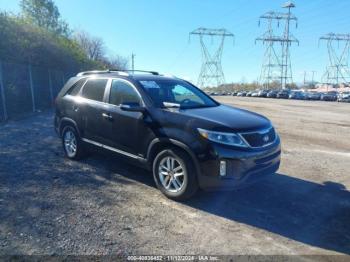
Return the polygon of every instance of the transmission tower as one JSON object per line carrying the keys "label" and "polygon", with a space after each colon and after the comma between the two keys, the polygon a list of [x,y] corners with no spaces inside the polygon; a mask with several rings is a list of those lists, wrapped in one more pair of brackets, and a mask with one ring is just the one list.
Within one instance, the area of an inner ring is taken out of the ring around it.
{"label": "transmission tower", "polygon": [[[221,62],[224,44],[226,37],[232,37],[234,40],[234,34],[233,34],[225,29],[218,29],[198,28],[190,33],[190,38],[192,35],[199,36],[200,41],[202,53],[202,64],[200,74],[198,80],[198,86],[201,88],[219,86],[225,83],[225,79],[223,71]],[[210,36],[213,44],[213,38],[219,38],[219,44],[217,48],[214,52],[210,52],[207,44],[207,40]]]}
{"label": "transmission tower", "polygon": [[[320,36],[320,41],[327,41],[327,45],[329,61],[329,65],[327,66],[326,71],[322,77],[322,83],[332,84],[338,86],[342,83],[350,83],[350,72],[348,62],[349,62],[350,40],[350,34],[340,34],[330,33],[326,35],[321,37]],[[341,52],[337,52],[334,46],[335,41],[340,47],[340,43],[344,43],[343,47]]]}
{"label": "transmission tower", "polygon": [[[260,25],[260,20],[268,20],[268,31],[256,39],[256,41],[262,41],[266,47],[262,69],[260,78],[264,86],[269,86],[272,81],[279,79],[281,84],[282,88],[286,88],[287,85],[293,83],[291,62],[290,55],[290,47],[292,43],[299,43],[297,39],[290,33],[290,25],[293,20],[297,24],[297,18],[291,13],[291,9],[296,6],[291,2],[288,2],[282,6],[288,9],[288,13],[276,12],[270,12],[266,13],[260,17],[259,23]],[[279,27],[281,23],[285,23],[283,35],[275,35],[273,31],[273,22],[277,22],[277,26]],[[280,52],[276,52],[276,43],[280,43]]]}
{"label": "transmission tower", "polygon": [[[256,42],[261,41],[266,47],[264,54],[264,57],[260,76],[259,81],[265,89],[269,89],[271,84],[276,81],[280,81],[280,77],[281,73],[280,66],[281,62],[276,52],[275,43],[274,39],[278,39],[278,37],[273,35],[273,19],[274,13],[270,12],[269,14],[265,14],[259,18],[262,19],[267,19],[268,26],[268,30],[260,37],[256,38]],[[259,23],[260,26],[260,19]]]}

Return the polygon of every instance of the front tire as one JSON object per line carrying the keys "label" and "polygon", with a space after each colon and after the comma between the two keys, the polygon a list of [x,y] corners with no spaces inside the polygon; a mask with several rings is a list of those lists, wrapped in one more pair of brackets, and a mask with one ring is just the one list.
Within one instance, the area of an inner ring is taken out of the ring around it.
{"label": "front tire", "polygon": [[171,148],[160,152],[155,158],[153,162],[153,174],[155,182],[159,190],[167,197],[174,200],[184,200],[189,198],[195,194],[198,188],[198,185],[196,173],[193,163],[189,156],[181,150]]}
{"label": "front tire", "polygon": [[62,143],[64,151],[66,157],[73,160],[78,160],[84,157],[85,155],[85,150],[82,142],[78,133],[74,127],[70,126],[67,126],[63,128],[62,135]]}

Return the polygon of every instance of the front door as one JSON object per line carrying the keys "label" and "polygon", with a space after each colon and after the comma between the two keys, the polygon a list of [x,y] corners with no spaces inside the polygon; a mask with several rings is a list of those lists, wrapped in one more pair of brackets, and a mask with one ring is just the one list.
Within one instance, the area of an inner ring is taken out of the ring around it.
{"label": "front door", "polygon": [[133,155],[138,155],[143,152],[140,146],[140,138],[143,132],[146,132],[146,127],[144,121],[144,115],[140,112],[128,112],[121,110],[120,105],[123,104],[134,104],[141,105],[142,101],[138,91],[129,82],[119,79],[117,80],[112,80],[109,95],[109,110],[104,113],[110,116],[112,125],[110,132],[110,138],[111,146]]}

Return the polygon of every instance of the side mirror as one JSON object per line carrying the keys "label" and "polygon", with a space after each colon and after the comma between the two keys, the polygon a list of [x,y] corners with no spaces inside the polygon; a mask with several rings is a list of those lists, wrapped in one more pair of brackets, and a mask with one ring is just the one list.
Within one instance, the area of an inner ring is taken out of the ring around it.
{"label": "side mirror", "polygon": [[139,112],[144,113],[146,111],[145,107],[143,107],[138,104],[133,103],[130,103],[126,104],[121,104],[120,107],[121,110],[129,112]]}

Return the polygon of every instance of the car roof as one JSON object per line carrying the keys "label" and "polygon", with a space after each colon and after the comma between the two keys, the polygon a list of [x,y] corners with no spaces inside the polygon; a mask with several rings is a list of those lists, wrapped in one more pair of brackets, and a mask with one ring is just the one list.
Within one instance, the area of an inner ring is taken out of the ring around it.
{"label": "car roof", "polygon": [[135,81],[144,81],[167,80],[175,80],[188,82],[182,79],[171,76],[160,75],[156,72],[150,72],[139,74],[128,73],[124,71],[113,71],[108,70],[104,71],[90,71],[78,73],[76,76],[70,78],[66,83],[57,96],[62,98],[72,86],[80,80],[82,79],[95,78],[93,77],[100,78],[118,78],[128,80],[132,82]]}
{"label": "car roof", "polygon": [[82,72],[77,74],[77,77],[84,78],[89,78],[94,77],[105,78],[103,77],[109,78],[113,78],[113,77],[133,80],[140,81],[171,80],[177,79],[182,80],[178,78],[173,76],[168,76],[159,74],[158,72],[150,71],[141,71],[119,70],[121,71],[115,70],[107,70],[103,71],[90,71]]}

